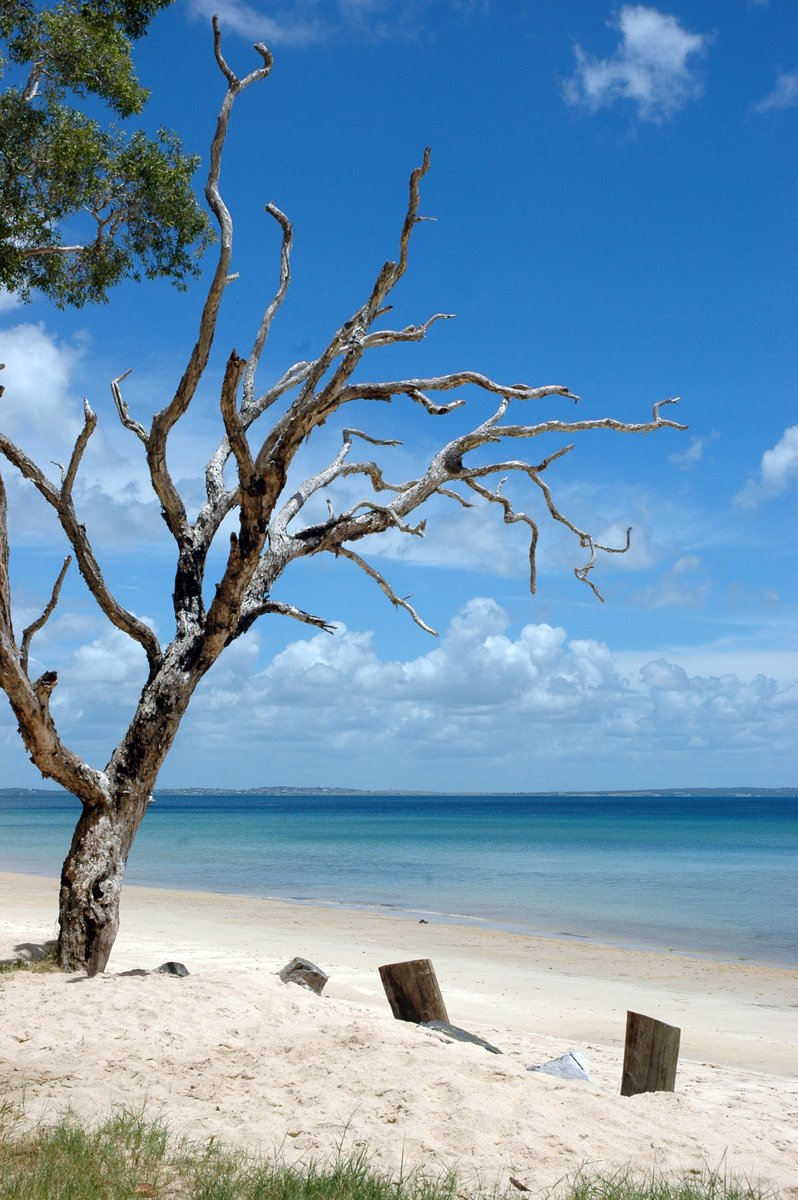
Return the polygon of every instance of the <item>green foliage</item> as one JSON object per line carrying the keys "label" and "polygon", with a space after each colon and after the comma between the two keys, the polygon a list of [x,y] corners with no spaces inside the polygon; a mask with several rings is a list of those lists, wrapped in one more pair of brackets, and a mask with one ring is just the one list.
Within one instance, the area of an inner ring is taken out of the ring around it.
{"label": "green foliage", "polygon": [[5,69],[11,68],[15,79],[0,97],[0,284],[28,299],[32,290],[41,291],[61,307],[105,300],[109,289],[120,280],[165,277],[181,288],[197,271],[197,260],[210,238],[209,223],[193,195],[192,182],[198,159],[184,155],[176,137],[163,129],[152,139],[140,131],[126,132],[114,124],[105,126],[82,110],[78,103],[93,97],[104,101],[119,118],[131,118],[141,111],[148,96],[134,75],[131,39],[142,36],[154,14],[173,0],[98,0],[90,4],[69,0],[44,8],[30,0],[4,0],[0,14]]}

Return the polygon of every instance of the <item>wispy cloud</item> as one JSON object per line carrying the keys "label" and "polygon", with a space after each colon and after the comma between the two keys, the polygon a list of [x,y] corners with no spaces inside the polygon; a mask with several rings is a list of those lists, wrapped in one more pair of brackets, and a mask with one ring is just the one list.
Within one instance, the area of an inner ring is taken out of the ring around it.
{"label": "wispy cloud", "polygon": [[[277,5],[260,0],[189,0],[189,10],[195,16],[209,20],[214,13],[218,15],[223,29],[253,40],[262,40],[272,46],[305,47],[344,33],[372,40],[400,37],[417,37],[425,22],[425,11],[430,8],[430,0],[349,0],[285,0]],[[432,0],[435,7],[447,7],[453,16],[467,18],[474,12],[487,11],[489,0]]]}
{"label": "wispy cloud", "polygon": [[713,433],[705,437],[693,437],[687,449],[681,452],[676,452],[668,456],[668,461],[676,470],[687,472],[693,470],[703,459],[705,450],[708,444],[716,439],[717,434]]}
{"label": "wispy cloud", "polygon": [[639,605],[647,609],[659,609],[672,608],[692,610],[703,609],[711,588],[709,580],[697,574],[701,566],[699,558],[694,553],[680,557],[673,565],[659,580],[637,593],[631,598]]}
{"label": "wispy cloud", "polygon": [[769,93],[754,106],[756,113],[765,114],[775,111],[780,111],[798,105],[798,68],[791,72],[778,71],[776,83]]}
{"label": "wispy cloud", "polygon": [[210,20],[213,15],[218,15],[223,32],[233,32],[253,41],[262,41],[272,46],[306,46],[322,39],[327,31],[327,24],[315,14],[316,4],[298,3],[276,9],[271,5],[267,14],[263,5],[249,3],[245,0],[190,0],[189,9],[193,16]]}
{"label": "wispy cloud", "polygon": [[577,63],[575,74],[565,83],[564,94],[568,103],[594,111],[620,101],[627,101],[635,105],[640,119],[659,122],[671,117],[690,100],[701,94],[702,83],[695,70],[695,63],[708,46],[709,36],[687,31],[675,17],[643,5],[624,5],[614,25],[620,32],[621,41],[614,54],[607,58],[592,58],[578,43],[575,48]]}
{"label": "wispy cloud", "polygon": [[753,508],[781,494],[798,481],[798,424],[787,428],[775,446],[763,453],[759,469],[755,476],[749,479],[743,489],[735,498],[737,504],[745,508]]}

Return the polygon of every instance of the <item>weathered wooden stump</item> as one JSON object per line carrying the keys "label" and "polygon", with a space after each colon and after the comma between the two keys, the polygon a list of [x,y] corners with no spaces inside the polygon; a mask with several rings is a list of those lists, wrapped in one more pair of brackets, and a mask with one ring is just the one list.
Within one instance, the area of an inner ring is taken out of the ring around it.
{"label": "weathered wooden stump", "polygon": [[680,1029],[649,1017],[629,1011],[627,1017],[624,1059],[620,1094],[627,1096],[656,1091],[675,1091],[675,1082],[680,1042]]}
{"label": "weathered wooden stump", "polygon": [[432,963],[428,958],[379,966],[379,972],[394,1018],[419,1024],[434,1021],[442,1021],[449,1025],[449,1019]]}

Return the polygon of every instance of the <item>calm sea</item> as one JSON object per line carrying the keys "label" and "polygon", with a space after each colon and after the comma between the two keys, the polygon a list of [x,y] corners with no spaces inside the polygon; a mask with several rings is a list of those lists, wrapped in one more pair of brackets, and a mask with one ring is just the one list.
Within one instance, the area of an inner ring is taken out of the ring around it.
{"label": "calm sea", "polygon": [[[798,799],[729,798],[521,797],[180,796],[159,794],[147,813],[129,860],[127,879],[132,884],[233,893],[402,912],[532,932],[798,965]],[[40,798],[0,797],[0,869],[57,876],[77,813],[73,798],[47,795]]]}

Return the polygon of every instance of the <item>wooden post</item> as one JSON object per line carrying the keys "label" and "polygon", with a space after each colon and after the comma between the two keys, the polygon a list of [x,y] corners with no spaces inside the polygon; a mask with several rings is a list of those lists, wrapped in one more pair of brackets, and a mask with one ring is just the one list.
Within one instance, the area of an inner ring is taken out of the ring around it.
{"label": "wooden post", "polygon": [[449,1019],[432,963],[428,958],[379,966],[379,973],[395,1019],[419,1023],[437,1020],[449,1023]]}
{"label": "wooden post", "polygon": [[622,1096],[630,1096],[645,1092],[674,1091],[680,1041],[680,1029],[649,1017],[629,1011],[627,1015],[626,1035],[621,1090]]}

